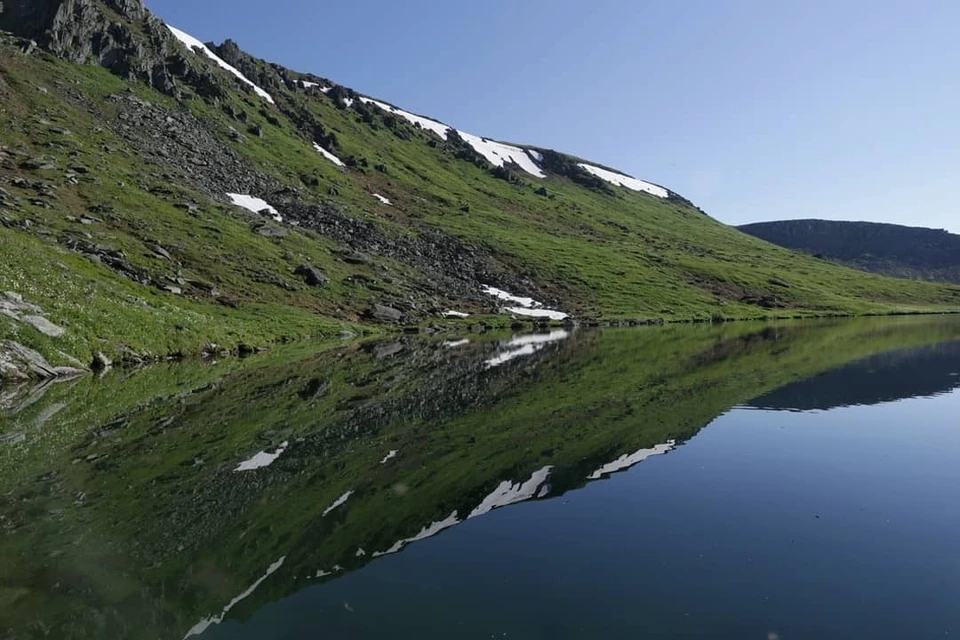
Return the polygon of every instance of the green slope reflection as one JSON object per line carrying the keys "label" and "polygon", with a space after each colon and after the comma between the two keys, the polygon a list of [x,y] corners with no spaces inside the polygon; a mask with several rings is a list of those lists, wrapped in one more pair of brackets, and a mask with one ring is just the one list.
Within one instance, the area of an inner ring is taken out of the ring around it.
{"label": "green slope reflection", "polygon": [[160,367],[40,388],[0,391],[0,625],[8,637],[177,638],[200,635],[230,619],[244,620],[265,605],[342,576],[490,511],[523,501],[553,498],[681,446],[718,415],[773,391],[876,354],[959,340],[960,322],[948,318],[681,327],[598,332],[577,331],[487,340],[430,341],[412,337],[309,354],[291,350],[256,359]]}

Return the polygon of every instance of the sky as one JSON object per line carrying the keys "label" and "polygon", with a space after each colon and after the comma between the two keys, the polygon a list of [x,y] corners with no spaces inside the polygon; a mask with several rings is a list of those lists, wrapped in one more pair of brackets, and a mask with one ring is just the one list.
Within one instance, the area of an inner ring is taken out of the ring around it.
{"label": "sky", "polygon": [[436,0],[321,2],[314,0],[273,0],[266,5],[252,0],[145,0],[148,7],[167,22],[207,42],[232,38],[253,55],[322,77],[480,136],[562,150],[668,187],[727,224],[794,218],[864,220],[943,228],[960,234],[960,2],[931,0],[809,0],[801,3],[770,0],[486,0],[479,2]]}

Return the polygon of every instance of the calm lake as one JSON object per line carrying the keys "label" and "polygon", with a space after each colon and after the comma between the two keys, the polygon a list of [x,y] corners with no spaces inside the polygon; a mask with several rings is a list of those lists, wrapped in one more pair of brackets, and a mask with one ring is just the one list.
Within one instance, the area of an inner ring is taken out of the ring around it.
{"label": "calm lake", "polygon": [[412,336],[360,345],[282,348],[267,356],[158,366],[40,387],[0,388],[0,636],[11,638],[255,639],[450,638],[706,638],[774,640],[809,638],[921,639],[960,636],[960,318],[916,318],[693,326],[434,339]]}

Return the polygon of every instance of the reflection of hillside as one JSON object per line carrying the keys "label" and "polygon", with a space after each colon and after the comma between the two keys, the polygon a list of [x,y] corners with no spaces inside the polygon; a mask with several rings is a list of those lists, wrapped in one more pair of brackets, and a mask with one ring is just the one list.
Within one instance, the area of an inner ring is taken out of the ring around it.
{"label": "reflection of hillside", "polygon": [[[4,590],[17,596],[0,600],[0,616],[28,637],[39,629],[94,633],[98,638],[180,636],[201,622],[248,616],[265,603],[290,595],[318,581],[333,579],[446,530],[466,518],[525,500],[548,499],[670,450],[734,404],[870,354],[960,337],[960,324],[921,319],[906,321],[680,327],[571,335],[564,340],[528,339],[535,352],[489,367],[490,359],[526,344],[476,341],[453,348],[409,338],[389,344],[334,350],[304,358],[281,353],[261,361],[229,361],[222,367],[183,365],[54,388],[0,428],[0,435],[17,434],[19,445],[0,450],[0,512],[5,531],[0,552]],[[130,626],[131,619],[158,621],[156,627]],[[35,548],[60,554],[52,566]]]}
{"label": "reflection of hillside", "polygon": [[877,404],[906,398],[935,396],[952,390],[960,386],[960,341],[875,355],[782,388],[749,401],[748,406],[776,410],[826,410],[834,407]]}

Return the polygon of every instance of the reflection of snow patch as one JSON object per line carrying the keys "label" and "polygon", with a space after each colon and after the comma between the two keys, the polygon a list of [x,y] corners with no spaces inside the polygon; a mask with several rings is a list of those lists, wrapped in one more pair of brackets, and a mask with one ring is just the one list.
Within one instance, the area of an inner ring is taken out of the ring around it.
{"label": "reflection of snow patch", "polygon": [[443,346],[447,348],[454,348],[470,344],[470,340],[465,338],[460,340],[448,341],[444,342]]}
{"label": "reflection of snow patch", "polygon": [[615,185],[625,187],[632,190],[645,192],[662,198],[666,198],[670,195],[666,189],[648,182],[583,163],[579,163],[579,166],[588,172],[605,181]]}
{"label": "reflection of snow patch", "polygon": [[398,450],[391,450],[380,462],[380,464],[384,464],[393,458],[398,454]]}
{"label": "reflection of snow patch", "polygon": [[486,368],[494,368],[519,357],[532,355],[541,349],[545,344],[563,340],[569,337],[569,332],[562,330],[558,330],[547,334],[538,334],[515,337],[505,345],[506,350],[492,358],[485,361]]}
{"label": "reflection of snow patch", "polygon": [[254,213],[261,214],[264,210],[278,222],[282,222],[282,217],[277,210],[262,199],[248,195],[228,193],[227,195],[235,206],[238,206]]}
{"label": "reflection of snow patch", "polygon": [[223,609],[219,615],[202,620],[187,632],[185,638],[202,634],[210,627],[221,623],[229,611],[238,603],[251,595],[259,586],[264,581],[281,567],[285,560],[285,556],[269,566],[265,573],[246,590],[231,600]]}
{"label": "reflection of snow patch", "polygon": [[657,445],[654,448],[642,449],[632,454],[626,454],[614,461],[602,466],[587,478],[591,480],[595,480],[602,477],[630,467],[644,461],[648,458],[653,456],[666,454],[674,448],[675,444],[675,440],[670,440],[665,443]]}
{"label": "reflection of snow patch", "polygon": [[338,157],[324,148],[320,145],[314,141],[313,145],[316,151],[318,152],[337,166],[344,167],[345,165]]}
{"label": "reflection of snow patch", "polygon": [[321,515],[324,516],[346,503],[349,498],[352,494],[354,490],[349,490],[332,503]]}
{"label": "reflection of snow patch", "polygon": [[373,193],[373,197],[377,199],[384,204],[388,206],[392,204],[390,200],[383,196],[379,194]]}
{"label": "reflection of snow patch", "polygon": [[289,443],[285,441],[272,453],[268,453],[264,451],[259,452],[247,460],[241,462],[235,470],[237,472],[253,470],[269,466],[285,451]]}
{"label": "reflection of snow patch", "polygon": [[395,553],[399,551],[409,544],[415,542],[431,537],[450,527],[454,526],[460,522],[457,517],[457,512],[455,511],[444,520],[435,522],[425,527],[415,536],[398,541],[386,551],[373,553],[374,557]]}
{"label": "reflection of snow patch", "polygon": [[515,484],[509,481],[504,481],[473,510],[468,517],[472,518],[489,512],[494,509],[530,499],[534,497],[546,482],[553,467],[547,466],[533,473],[529,480],[523,483]]}
{"label": "reflection of snow patch", "polygon": [[251,87],[258,95],[272,104],[276,103],[271,95],[248,79],[238,70],[227,63],[214,53],[199,40],[192,36],[169,25],[166,25],[175,38],[185,45],[189,50],[200,49],[203,54],[214,62],[219,66],[232,74],[244,83]]}

